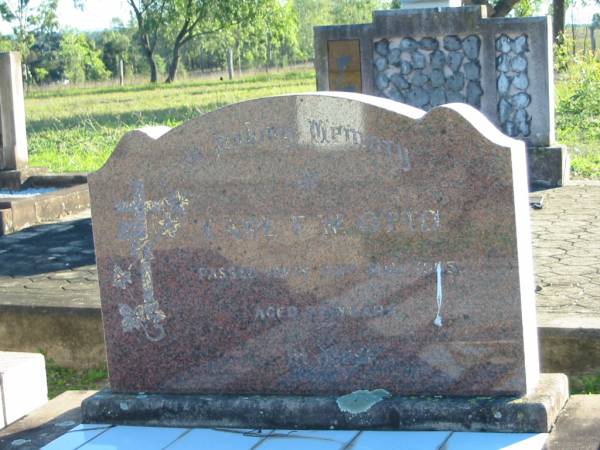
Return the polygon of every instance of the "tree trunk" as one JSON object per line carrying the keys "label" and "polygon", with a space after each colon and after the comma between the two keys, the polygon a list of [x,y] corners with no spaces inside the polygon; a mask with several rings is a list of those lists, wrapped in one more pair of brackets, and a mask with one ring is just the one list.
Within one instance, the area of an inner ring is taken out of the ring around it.
{"label": "tree trunk", "polygon": [[168,71],[168,75],[164,83],[171,83],[175,81],[180,57],[179,53],[180,51],[181,44],[176,42],[173,48],[172,56],[171,61],[169,65]]}
{"label": "tree trunk", "polygon": [[157,82],[158,72],[156,62],[154,58],[153,52],[148,48],[143,47],[143,51],[144,55],[146,58],[150,68],[150,81],[151,83],[155,83]]}
{"label": "tree trunk", "polygon": [[595,27],[594,26],[590,27],[591,46],[592,54],[595,55],[596,49],[595,31]]}
{"label": "tree trunk", "polygon": [[564,0],[553,0],[553,38],[555,43],[560,43],[561,37],[564,31],[565,15],[565,7]]}
{"label": "tree trunk", "polygon": [[504,17],[512,10],[514,6],[520,0],[500,0],[493,8],[492,17]]}

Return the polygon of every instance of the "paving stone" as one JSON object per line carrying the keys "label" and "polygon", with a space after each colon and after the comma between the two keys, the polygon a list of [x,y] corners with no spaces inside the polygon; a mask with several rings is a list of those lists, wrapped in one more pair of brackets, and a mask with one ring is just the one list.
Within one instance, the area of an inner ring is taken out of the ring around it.
{"label": "paving stone", "polygon": [[573,244],[568,242],[563,241],[547,240],[543,240],[535,244],[535,248],[553,248],[562,249],[566,250],[566,247],[572,247]]}
{"label": "paving stone", "polygon": [[596,268],[583,266],[558,266],[554,269],[554,273],[561,275],[580,275],[598,272]]}
{"label": "paving stone", "polygon": [[[574,240],[578,239],[578,235],[573,233],[551,233],[550,236],[553,241],[559,241],[557,240],[566,241]],[[547,237],[549,236],[544,236]]]}
{"label": "paving stone", "polygon": [[573,246],[577,248],[590,249],[600,249],[600,242],[594,241],[593,240],[589,241],[585,241],[581,240],[583,241],[578,241],[573,244]]}
{"label": "paving stone", "polygon": [[536,256],[535,260],[534,261],[534,265],[537,267],[545,266],[548,267],[548,266],[553,264],[558,263],[559,259],[551,256]]}
{"label": "paving stone", "polygon": [[566,257],[560,259],[560,264],[570,266],[592,266],[595,264],[600,264],[599,258],[589,257]]}
{"label": "paving stone", "polygon": [[70,270],[66,271],[58,272],[51,273],[48,277],[50,279],[61,279],[59,280],[75,279],[82,278],[82,274],[81,273]]}
{"label": "paving stone", "polygon": [[579,235],[578,239],[579,241],[583,241],[596,242],[600,239],[600,235],[596,234],[591,234],[583,232]]}
{"label": "paving stone", "polygon": [[534,247],[533,251],[534,257],[543,256],[555,256],[564,255],[566,254],[566,250],[558,248],[554,248],[552,247],[546,248]]}
{"label": "paving stone", "polygon": [[27,290],[41,290],[43,291],[55,289],[60,289],[61,285],[60,280],[49,280],[43,281],[39,280],[37,281],[26,285],[23,287]]}
{"label": "paving stone", "polygon": [[546,286],[553,285],[574,286],[589,283],[589,279],[583,276],[579,275],[556,275],[543,279],[542,283]]}

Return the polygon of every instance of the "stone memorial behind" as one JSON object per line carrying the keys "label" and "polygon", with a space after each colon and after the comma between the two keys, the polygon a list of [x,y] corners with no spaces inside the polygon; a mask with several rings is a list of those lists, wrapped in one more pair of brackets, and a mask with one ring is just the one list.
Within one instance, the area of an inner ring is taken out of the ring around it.
{"label": "stone memorial behind", "polygon": [[[509,135],[521,139],[534,146],[547,146],[554,143],[554,114],[551,30],[548,17],[515,18],[486,18],[486,7],[473,6],[457,8],[392,10],[373,12],[373,24],[315,27],[315,40],[318,90],[343,90],[381,96],[427,110],[446,103],[464,102],[480,110],[496,125]],[[347,60],[347,67],[360,66],[360,77],[356,77],[357,81],[340,89],[339,79],[346,76],[343,65],[331,65],[330,61]],[[358,53],[360,60],[354,61]]]}
{"label": "stone memorial behind", "polygon": [[[539,376],[533,280],[523,143],[504,136],[468,104],[439,107],[428,113],[390,100],[355,94],[331,93],[281,96],[239,103],[205,115],[176,128],[139,130],[126,134],[103,169],[89,176],[95,244],[112,393],[101,393],[83,408],[89,420],[161,421],[178,424],[172,417],[192,409],[198,413],[182,423],[259,426],[283,425],[327,427],[362,426],[389,427],[399,409],[398,402],[411,395],[463,397],[462,407],[472,408],[473,396],[536,396]],[[482,427],[464,422],[497,421],[489,429],[527,429],[509,424],[534,419],[543,430],[552,422],[543,414],[565,401],[548,394],[537,413],[504,410],[493,400],[465,420],[464,409],[454,408],[462,428]],[[265,416],[242,412],[244,402],[255,402]],[[429,422],[444,409],[435,401],[426,410]],[[415,426],[419,421],[411,416],[404,421]],[[380,411],[379,419],[361,417]]]}

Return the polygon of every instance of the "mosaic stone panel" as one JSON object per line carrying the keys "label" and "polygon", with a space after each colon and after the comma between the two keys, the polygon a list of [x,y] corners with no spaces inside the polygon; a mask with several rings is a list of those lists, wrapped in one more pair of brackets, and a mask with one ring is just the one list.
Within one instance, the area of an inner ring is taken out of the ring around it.
{"label": "mosaic stone panel", "polygon": [[502,130],[510,136],[515,137],[522,136],[526,137],[530,135],[532,118],[528,110],[532,100],[528,90],[529,86],[528,67],[528,57],[529,47],[527,34],[512,35],[500,34],[495,37],[497,89],[498,95],[498,117]]}
{"label": "mosaic stone panel", "polygon": [[426,110],[445,103],[458,102],[468,103],[480,109],[483,92],[481,84],[481,67],[479,59],[481,40],[479,36],[472,34],[463,38],[457,35],[449,35],[442,37],[424,37],[420,39],[405,37],[379,40],[374,42],[373,62],[374,66],[374,78],[377,95],[405,103]]}

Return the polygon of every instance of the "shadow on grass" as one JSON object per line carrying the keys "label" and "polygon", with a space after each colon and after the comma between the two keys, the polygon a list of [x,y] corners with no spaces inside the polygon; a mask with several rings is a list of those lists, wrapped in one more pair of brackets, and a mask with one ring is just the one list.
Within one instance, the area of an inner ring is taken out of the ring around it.
{"label": "shadow on grass", "polygon": [[51,119],[31,120],[26,123],[29,133],[42,132],[49,130],[57,130],[76,129],[89,124],[110,128],[125,127],[136,128],[151,125],[158,125],[178,123],[190,120],[208,112],[227,105],[229,103],[223,102],[212,102],[205,105],[202,110],[193,107],[185,106],[174,108],[166,108],[136,112],[91,114],[83,116],[74,116],[62,119]]}
{"label": "shadow on grass", "polygon": [[0,236],[0,276],[26,276],[72,269],[77,267],[95,264],[95,255],[92,234],[91,219],[80,219],[80,220],[35,226],[10,235]]}

